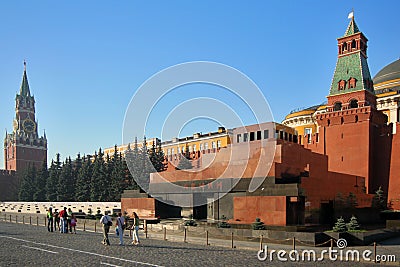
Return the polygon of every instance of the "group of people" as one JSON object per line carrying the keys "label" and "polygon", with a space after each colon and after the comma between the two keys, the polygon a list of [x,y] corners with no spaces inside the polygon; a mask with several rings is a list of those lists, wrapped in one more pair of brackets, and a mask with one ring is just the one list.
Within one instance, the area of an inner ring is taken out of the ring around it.
{"label": "group of people", "polygon": [[57,230],[62,233],[75,233],[76,235],[76,228],[77,220],[70,207],[67,211],[67,209],[65,206],[59,213],[57,209],[55,209],[54,213],[51,207],[47,210],[47,222],[48,231],[50,232],[57,231]]}
{"label": "group of people", "polygon": [[[113,223],[111,217],[109,216],[107,211],[104,213],[106,214],[101,217],[100,222],[102,224],[103,234],[103,239],[102,244],[109,246],[110,244],[108,235],[111,227],[113,226]],[[119,245],[123,246],[124,245],[123,234],[124,236],[124,231],[127,227],[127,223],[121,212],[119,212],[115,224],[116,228],[116,232],[119,237]],[[133,212],[133,227],[132,242],[133,245],[139,245],[140,243],[138,231],[139,229],[139,216],[135,213],[137,212]]]}

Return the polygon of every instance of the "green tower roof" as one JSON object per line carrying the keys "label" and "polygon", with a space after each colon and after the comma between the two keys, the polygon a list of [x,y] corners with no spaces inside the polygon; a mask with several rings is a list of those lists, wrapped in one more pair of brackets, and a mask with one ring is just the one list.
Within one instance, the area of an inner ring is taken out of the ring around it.
{"label": "green tower roof", "polygon": [[[330,89],[330,95],[334,95],[352,92],[356,91],[365,90],[369,91],[373,93],[372,81],[365,53],[359,48],[355,50],[345,51],[339,54],[336,65],[334,75]],[[340,44],[343,37],[350,40],[352,39],[347,37],[357,33],[361,33],[355,22],[354,17],[352,17],[346,31],[345,36],[341,37],[338,40]],[[344,87],[340,88],[338,83],[343,83]],[[353,85],[349,84],[353,81]]]}
{"label": "green tower roof", "polygon": [[26,63],[24,60],[24,70],[22,82],[20,89],[20,96],[30,96],[30,92],[28,80],[26,72]]}
{"label": "green tower roof", "polygon": [[350,22],[346,30],[344,37],[347,36],[360,32],[360,31],[354,19],[354,16],[350,21]]}

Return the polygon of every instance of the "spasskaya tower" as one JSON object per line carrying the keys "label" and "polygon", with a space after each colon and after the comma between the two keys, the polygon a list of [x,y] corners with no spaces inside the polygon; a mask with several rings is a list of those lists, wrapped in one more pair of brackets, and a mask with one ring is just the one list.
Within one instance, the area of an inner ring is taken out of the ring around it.
{"label": "spasskaya tower", "polygon": [[4,142],[4,150],[5,168],[6,170],[23,171],[30,165],[38,168],[42,165],[43,161],[47,161],[47,141],[45,132],[41,137],[38,133],[38,123],[35,117],[35,100],[33,95],[31,96],[26,70],[26,62],[24,62],[24,69],[21,87],[19,92],[16,96],[15,111],[15,117],[13,123],[13,129],[12,133],[7,133]]}

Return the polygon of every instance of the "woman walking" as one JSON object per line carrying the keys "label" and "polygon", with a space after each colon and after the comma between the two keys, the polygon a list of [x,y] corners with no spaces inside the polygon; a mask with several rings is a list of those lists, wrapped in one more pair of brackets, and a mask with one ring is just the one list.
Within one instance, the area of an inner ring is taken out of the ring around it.
{"label": "woman walking", "polygon": [[140,244],[139,235],[138,236],[139,224],[139,216],[135,213],[137,212],[133,212],[133,217],[134,221],[133,225],[134,229],[132,237],[133,237],[133,239],[132,244],[136,245]]}

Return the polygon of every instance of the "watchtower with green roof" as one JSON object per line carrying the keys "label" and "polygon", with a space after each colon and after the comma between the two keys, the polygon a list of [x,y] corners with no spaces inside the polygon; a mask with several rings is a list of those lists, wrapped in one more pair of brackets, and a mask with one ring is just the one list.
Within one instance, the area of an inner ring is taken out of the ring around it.
{"label": "watchtower with green roof", "polygon": [[367,193],[373,193],[381,186],[387,185],[387,178],[381,170],[388,170],[383,155],[390,155],[390,152],[382,152],[390,141],[391,126],[387,125],[387,116],[376,109],[376,97],[374,93],[372,81],[367,62],[367,39],[357,26],[352,11],[349,23],[344,35],[338,39],[338,56],[335,70],[331,84],[326,112],[321,112],[314,117],[318,125],[318,137],[313,144],[306,147],[328,156],[329,171],[353,175],[356,183],[357,179],[364,179]]}
{"label": "watchtower with green roof", "polygon": [[[373,83],[372,80],[367,62],[367,44],[368,40],[365,36],[359,29],[355,21],[354,16],[353,15],[343,37],[338,38],[338,57],[328,99],[328,106],[334,111],[338,111],[344,109],[366,106],[375,106],[376,102],[374,95]],[[359,92],[351,95],[351,99],[349,99],[349,94],[354,92]]]}

